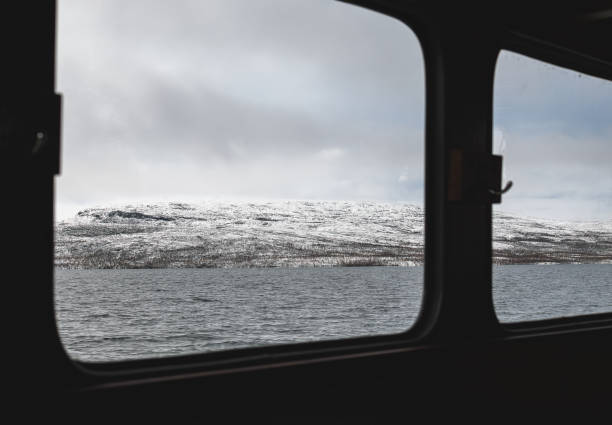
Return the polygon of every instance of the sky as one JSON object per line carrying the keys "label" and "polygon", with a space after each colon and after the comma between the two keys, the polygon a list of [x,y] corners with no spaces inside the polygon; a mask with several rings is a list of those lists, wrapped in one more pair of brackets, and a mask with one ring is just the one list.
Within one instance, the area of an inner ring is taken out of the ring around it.
{"label": "sky", "polygon": [[[411,28],[392,18],[348,4],[325,0],[178,0],[172,1],[60,0],[58,6],[57,89],[63,96],[62,171],[56,182],[56,217],[61,220],[86,207],[161,201],[195,202],[211,199],[275,200],[279,199],[362,200],[423,204],[424,142],[424,66],[420,46]],[[606,164],[612,157],[612,83],[558,69],[506,52],[499,59],[495,89],[494,143],[505,157],[505,176],[516,183],[500,208],[517,214],[567,219],[604,219],[612,217],[612,173]]]}
{"label": "sky", "polygon": [[503,155],[505,181],[512,180],[514,184],[496,210],[512,212],[526,216],[579,221],[612,220],[612,82],[578,73],[506,51],[499,55],[496,69],[494,95],[494,153]]}

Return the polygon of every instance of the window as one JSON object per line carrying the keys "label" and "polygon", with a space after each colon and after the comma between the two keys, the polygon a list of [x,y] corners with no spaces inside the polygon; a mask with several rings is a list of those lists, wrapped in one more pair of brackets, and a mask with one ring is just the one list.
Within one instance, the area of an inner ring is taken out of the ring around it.
{"label": "window", "polygon": [[423,248],[423,148],[424,72],[419,43],[409,27],[384,15],[333,1],[115,1],[85,2],[62,0],[58,6],[58,91],[64,94],[63,169],[57,183],[56,223],[56,310],[61,339],[70,357],[86,361],[105,361],[164,356],[256,346],[400,333],[410,328],[421,303]]}
{"label": "window", "polygon": [[494,148],[504,159],[504,178],[515,183],[494,213],[494,303],[501,322],[516,322],[612,311],[612,169],[609,162],[612,157],[612,83],[525,57],[511,52],[503,51],[498,58],[495,85],[494,122]]}

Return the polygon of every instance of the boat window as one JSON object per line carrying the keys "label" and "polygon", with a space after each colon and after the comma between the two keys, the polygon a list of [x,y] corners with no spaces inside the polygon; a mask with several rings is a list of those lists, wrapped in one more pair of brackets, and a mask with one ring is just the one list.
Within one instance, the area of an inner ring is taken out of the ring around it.
{"label": "boat window", "polygon": [[423,282],[424,68],[420,46],[410,27],[390,17],[336,1],[313,0],[99,1],[60,0],[58,6],[57,86],[64,97],[62,174],[56,181],[55,268],[55,306],[60,337],[68,354],[76,360],[101,362],[169,356],[250,347],[401,333],[410,328],[419,312]]}
{"label": "boat window", "polygon": [[514,182],[510,191],[503,196],[503,202],[494,208],[493,223],[493,290],[496,312],[501,322],[518,322],[612,311],[612,166],[612,82],[562,68],[504,50],[499,57],[496,70],[494,112],[494,152],[504,156],[504,180]]}

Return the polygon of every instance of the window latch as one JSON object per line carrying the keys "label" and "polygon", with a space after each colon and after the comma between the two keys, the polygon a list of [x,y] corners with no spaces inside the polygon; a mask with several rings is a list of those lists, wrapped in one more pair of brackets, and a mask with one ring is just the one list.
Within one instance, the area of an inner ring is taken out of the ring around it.
{"label": "window latch", "polygon": [[501,191],[497,191],[492,189],[489,189],[489,191],[492,195],[496,196],[500,196],[503,194],[504,194],[510,190],[513,185],[513,182],[509,180]]}
{"label": "window latch", "polygon": [[450,149],[448,157],[448,174],[447,197],[448,201],[472,204],[501,203],[502,195],[511,189],[513,182],[509,181],[501,188],[502,172],[502,156],[478,152],[469,152],[459,149]]}
{"label": "window latch", "polygon": [[0,155],[4,159],[3,170],[11,169],[20,170],[27,168],[40,172],[55,175],[59,174],[60,158],[61,97],[58,93],[34,98],[25,96],[21,98],[5,101],[0,104]]}

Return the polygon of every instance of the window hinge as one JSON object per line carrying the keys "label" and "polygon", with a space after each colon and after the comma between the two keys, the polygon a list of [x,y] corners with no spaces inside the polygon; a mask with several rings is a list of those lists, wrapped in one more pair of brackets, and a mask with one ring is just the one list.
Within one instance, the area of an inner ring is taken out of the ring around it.
{"label": "window hinge", "polygon": [[469,152],[459,149],[450,149],[448,157],[448,176],[447,199],[452,202],[475,203],[501,203],[502,194],[506,193],[512,186],[512,182],[508,181],[502,190],[501,184],[502,178],[502,156],[478,152]]}
{"label": "window hinge", "polygon": [[60,162],[61,94],[52,94],[46,96],[21,98],[7,102],[2,102],[0,106],[0,155],[2,155],[4,169],[20,169],[32,167],[34,170],[55,175],[59,174]]}

